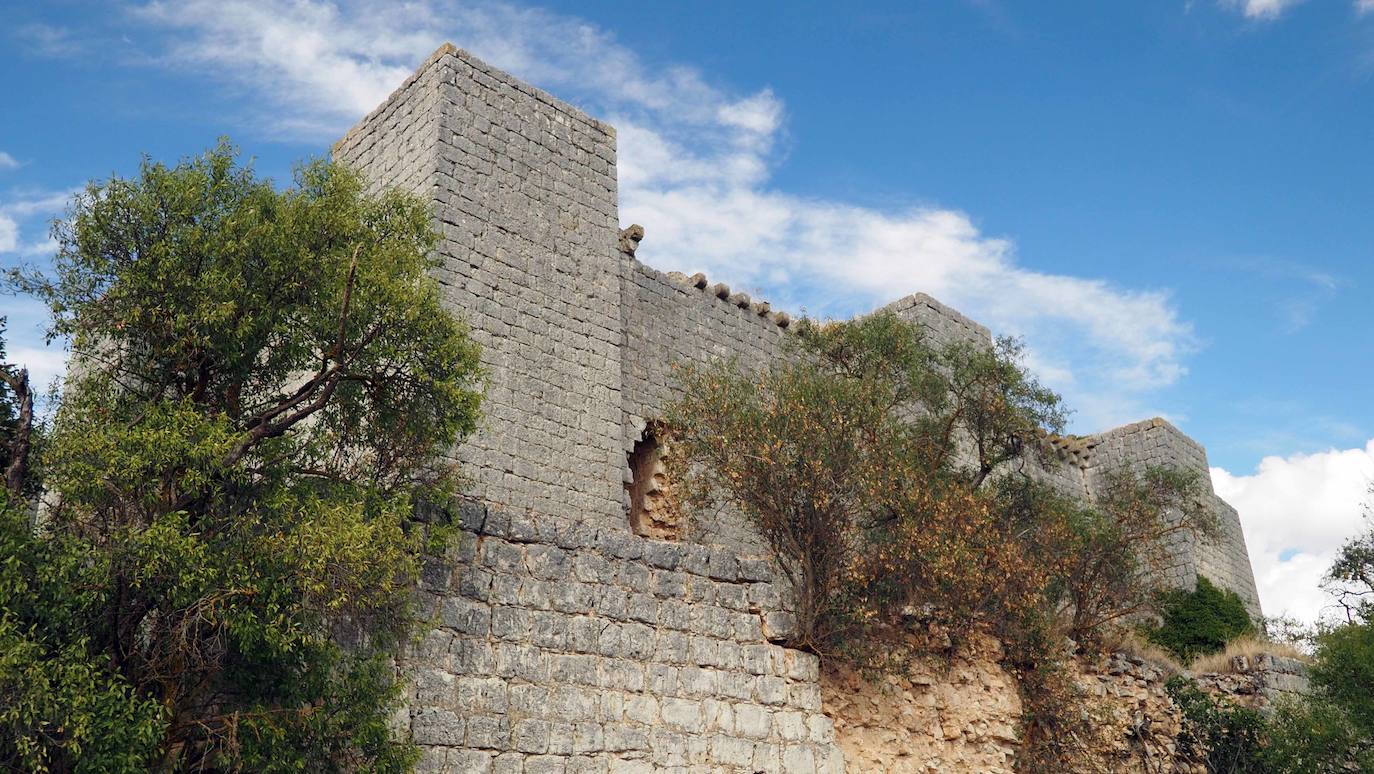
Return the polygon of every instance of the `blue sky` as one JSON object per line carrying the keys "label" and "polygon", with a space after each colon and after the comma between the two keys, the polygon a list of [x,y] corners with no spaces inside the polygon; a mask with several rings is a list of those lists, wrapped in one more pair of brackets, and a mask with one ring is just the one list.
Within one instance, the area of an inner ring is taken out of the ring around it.
{"label": "blue sky", "polygon": [[[548,3],[241,0],[83,3],[54,0],[0,8],[0,100],[0,267],[46,260],[46,224],[84,180],[133,172],[141,153],[171,161],[231,135],[264,173],[285,181],[294,160],[319,154],[444,40],[451,40],[619,127],[622,220],[647,227],[641,257],[662,269],[702,270],[790,309],[843,317],[920,289],[1027,343],[1031,365],[1077,409],[1071,429],[1084,433],[1160,414],[1208,447],[1218,490],[1241,510],[1266,608],[1313,618],[1324,603],[1316,583],[1341,539],[1358,529],[1374,465],[1374,408],[1371,404],[1374,252],[1374,0],[1208,0],[1104,3],[973,0],[919,3]],[[11,317],[11,354],[46,379],[61,369],[62,352],[42,347],[39,309],[1,296],[0,313]]]}

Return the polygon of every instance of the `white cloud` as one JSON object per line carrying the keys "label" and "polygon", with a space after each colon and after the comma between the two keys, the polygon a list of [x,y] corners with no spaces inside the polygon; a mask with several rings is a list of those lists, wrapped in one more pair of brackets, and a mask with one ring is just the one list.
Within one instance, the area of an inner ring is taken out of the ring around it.
{"label": "white cloud", "polygon": [[81,53],[81,47],[73,38],[71,29],[40,23],[32,23],[19,26],[14,32],[14,36],[27,45],[30,50],[44,56],[55,57],[75,55]]}
{"label": "white cloud", "polygon": [[1355,0],[1355,6],[1357,13],[1363,14],[1374,10],[1374,0]]}
{"label": "white cloud", "polygon": [[1239,511],[1263,607],[1268,615],[1287,613],[1309,622],[1332,612],[1332,599],[1320,589],[1320,582],[1344,541],[1368,526],[1362,517],[1370,486],[1374,481],[1374,439],[1361,448],[1264,458],[1251,475],[1236,475],[1217,467],[1210,471],[1216,492]]}
{"label": "white cloud", "polygon": [[[1223,0],[1225,5],[1240,10],[1247,18],[1256,19],[1275,19],[1288,8],[1296,5],[1303,0]],[[1357,0],[1358,4],[1363,5],[1370,2],[1370,0]]]}
{"label": "white cloud", "polygon": [[14,218],[0,211],[0,253],[12,252],[18,248],[19,230],[18,224]]}
{"label": "white cloud", "polygon": [[0,170],[14,169],[20,166],[20,163],[12,156],[8,153],[0,150]]}
{"label": "white cloud", "polygon": [[578,19],[493,2],[459,3],[448,0],[416,0],[400,10],[378,0],[336,4],[303,0],[247,3],[242,0],[152,2],[134,9],[134,18],[175,32],[161,56],[167,66],[198,68],[254,96],[264,111],[251,117],[270,132],[305,132],[320,140],[332,139],[386,97],[428,53],[446,39],[611,121],[618,129],[622,221],[643,223],[648,233],[640,255],[661,269],[703,270],[734,285],[762,290],[776,305],[847,316],[915,291],[926,291],[1003,333],[1025,335],[1051,383],[1088,410],[1083,418],[1086,431],[1148,415],[1147,393],[1178,380],[1195,339],[1165,291],[1125,289],[1105,281],[1035,271],[1022,264],[1010,239],[985,233],[968,213],[932,205],[882,209],[789,194],[770,184],[785,113],[782,101],[767,88],[741,97],[715,87],[695,68],[650,68],[612,35]]}
{"label": "white cloud", "polygon": [[51,384],[65,373],[67,357],[67,352],[58,346],[46,347],[38,347],[25,345],[7,346],[6,361],[28,369],[31,383],[36,393],[44,391]]}
{"label": "white cloud", "polygon": [[21,230],[30,231],[38,220],[41,230],[46,231],[46,220],[60,213],[77,190],[33,193],[0,200],[0,254],[14,253],[26,257],[54,252],[57,244],[45,236],[26,243],[21,239]]}

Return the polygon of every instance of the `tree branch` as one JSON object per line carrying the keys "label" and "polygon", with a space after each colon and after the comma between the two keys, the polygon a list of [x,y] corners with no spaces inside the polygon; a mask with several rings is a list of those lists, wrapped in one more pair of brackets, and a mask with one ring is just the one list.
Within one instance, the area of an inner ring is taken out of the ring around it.
{"label": "tree branch", "polygon": [[20,369],[15,373],[11,373],[8,368],[0,367],[0,378],[14,393],[19,403],[19,412],[16,430],[13,438],[8,441],[10,461],[5,471],[5,487],[14,495],[21,495],[28,476],[29,459],[32,441],[33,413],[34,400],[27,369]]}

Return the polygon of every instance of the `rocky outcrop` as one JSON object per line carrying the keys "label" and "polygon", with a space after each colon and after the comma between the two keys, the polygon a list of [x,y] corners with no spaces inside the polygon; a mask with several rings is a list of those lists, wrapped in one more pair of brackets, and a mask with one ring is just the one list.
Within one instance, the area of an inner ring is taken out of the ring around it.
{"label": "rocky outcrop", "polygon": [[843,752],[848,772],[890,772],[897,774],[921,772],[1011,772],[1018,744],[1017,727],[1022,710],[1014,678],[999,665],[1001,646],[990,637],[979,637],[948,660],[940,656],[910,659],[897,674],[867,675],[849,667],[831,667],[822,673],[823,708],[834,723],[836,739]]}
{"label": "rocky outcrop", "polygon": [[[1014,676],[1000,665],[1001,648],[995,639],[978,636],[952,656],[914,657],[894,673],[866,674],[852,668],[832,666],[821,673],[823,709],[831,719],[848,772],[1010,774],[1020,746],[1019,729],[1022,705]],[[1085,698],[1084,710],[1093,714],[1095,737],[1079,741],[1087,752],[1080,771],[1131,774],[1202,774],[1206,769],[1180,756],[1175,742],[1183,719],[1164,688],[1173,672],[1123,653],[1073,664],[1074,674]],[[1241,658],[1234,672],[1195,676],[1204,689],[1242,705],[1264,710],[1278,696],[1306,691],[1305,669],[1301,661],[1266,655]]]}

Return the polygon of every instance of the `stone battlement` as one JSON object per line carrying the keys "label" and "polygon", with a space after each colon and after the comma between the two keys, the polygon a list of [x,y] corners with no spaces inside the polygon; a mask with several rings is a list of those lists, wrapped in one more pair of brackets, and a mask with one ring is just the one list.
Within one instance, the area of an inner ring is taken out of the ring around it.
{"label": "stone battlement", "polygon": [[[427,567],[423,591],[439,624],[403,662],[416,677],[408,716],[429,770],[557,772],[722,771],[842,771],[830,721],[820,714],[815,659],[781,646],[788,618],[786,601],[773,584],[759,539],[741,519],[722,512],[697,515],[689,526],[666,523],[652,509],[661,465],[653,429],[677,389],[673,365],[729,356],[760,365],[778,356],[792,317],[706,276],[658,272],[633,256],[644,229],[619,227],[615,128],[446,44],[333,147],[334,158],[357,168],[373,188],[398,187],[431,200],[440,237],[437,278],[444,301],[467,322],[481,349],[487,384],[481,428],[451,455],[473,480],[459,563]],[[1103,474],[1124,466],[1176,464],[1208,474],[1203,448],[1162,420],[1150,420],[1085,438],[1047,438],[1065,463],[1033,471],[1066,492],[1091,499]],[[1258,612],[1253,577],[1236,513],[1217,498],[1225,535],[1216,545],[1176,544],[1172,581],[1187,585],[1198,572],[1237,592]],[[918,292],[883,307],[921,325],[938,341],[990,342],[989,329]]]}

